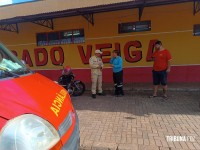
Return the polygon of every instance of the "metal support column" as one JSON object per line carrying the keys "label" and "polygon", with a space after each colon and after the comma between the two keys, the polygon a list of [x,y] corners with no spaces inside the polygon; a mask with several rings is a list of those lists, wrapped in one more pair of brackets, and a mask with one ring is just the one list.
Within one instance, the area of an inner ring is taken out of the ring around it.
{"label": "metal support column", "polygon": [[19,33],[18,26],[17,22],[16,24],[0,24],[0,30],[2,30],[6,31]]}
{"label": "metal support column", "polygon": [[193,14],[196,15],[196,13],[200,12],[200,0],[194,0],[193,8],[194,6],[193,10]]}
{"label": "metal support column", "polygon": [[141,21],[141,19],[145,5],[145,0],[143,0],[143,4],[138,7],[139,21]]}
{"label": "metal support column", "polygon": [[88,22],[94,26],[94,18],[93,13],[88,13],[90,14],[84,14],[82,15]]}
{"label": "metal support column", "polygon": [[49,28],[53,30],[54,28],[53,19],[47,19],[45,20],[40,20],[32,21],[32,23],[43,26]]}

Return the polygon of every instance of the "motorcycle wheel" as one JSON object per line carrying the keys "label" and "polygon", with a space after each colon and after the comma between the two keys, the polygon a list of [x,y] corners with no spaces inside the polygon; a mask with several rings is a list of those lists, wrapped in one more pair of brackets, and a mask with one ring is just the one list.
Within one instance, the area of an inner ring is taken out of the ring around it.
{"label": "motorcycle wheel", "polygon": [[63,76],[60,76],[58,80],[58,84],[60,85],[67,90],[70,96],[72,96],[73,95],[74,87],[71,87],[71,85],[68,89],[68,86],[63,83]]}
{"label": "motorcycle wheel", "polygon": [[85,90],[85,84],[83,82],[79,81],[74,81],[74,87],[73,96],[79,96],[83,94]]}

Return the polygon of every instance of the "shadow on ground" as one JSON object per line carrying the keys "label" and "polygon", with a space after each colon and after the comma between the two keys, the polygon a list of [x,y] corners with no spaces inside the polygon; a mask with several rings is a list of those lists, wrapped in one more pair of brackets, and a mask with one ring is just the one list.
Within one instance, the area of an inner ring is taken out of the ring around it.
{"label": "shadow on ground", "polygon": [[[199,106],[200,100],[200,93],[198,92],[193,91],[189,92],[171,91],[168,94],[168,99],[163,99],[161,93],[159,94],[161,95],[155,98],[149,98],[149,95],[151,95],[151,91],[132,91],[126,92],[124,97],[117,97],[113,96],[111,92],[107,91],[105,96],[97,96],[97,98],[96,99],[92,99],[90,94],[91,93],[87,92],[82,96],[78,97],[72,97],[72,101],[74,105],[74,107],[78,110],[88,110],[92,111],[111,112],[125,112],[128,114],[139,116],[147,116],[151,114],[185,114],[200,115],[200,110]],[[131,119],[131,117],[127,117],[127,119]]]}

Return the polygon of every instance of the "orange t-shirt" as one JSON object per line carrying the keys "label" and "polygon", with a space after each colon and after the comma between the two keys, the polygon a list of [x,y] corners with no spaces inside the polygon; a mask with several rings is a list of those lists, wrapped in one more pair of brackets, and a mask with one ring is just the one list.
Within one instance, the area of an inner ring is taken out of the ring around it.
{"label": "orange t-shirt", "polygon": [[159,50],[155,51],[152,57],[154,58],[154,62],[153,69],[155,71],[162,71],[167,69],[168,65],[168,61],[172,59],[171,55],[169,51],[165,49],[166,50],[161,50],[161,51]]}

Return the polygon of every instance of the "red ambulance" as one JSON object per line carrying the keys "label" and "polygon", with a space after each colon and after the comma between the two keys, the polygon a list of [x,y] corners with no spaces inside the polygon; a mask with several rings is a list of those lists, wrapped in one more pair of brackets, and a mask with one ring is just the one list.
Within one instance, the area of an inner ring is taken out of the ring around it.
{"label": "red ambulance", "polygon": [[69,95],[67,91],[57,84],[43,76],[37,73],[34,73],[30,70],[19,60],[0,42],[0,130],[1,128],[0,137],[0,150],[70,150],[78,150],[80,144],[79,129],[79,124],[77,115],[73,106]]}

